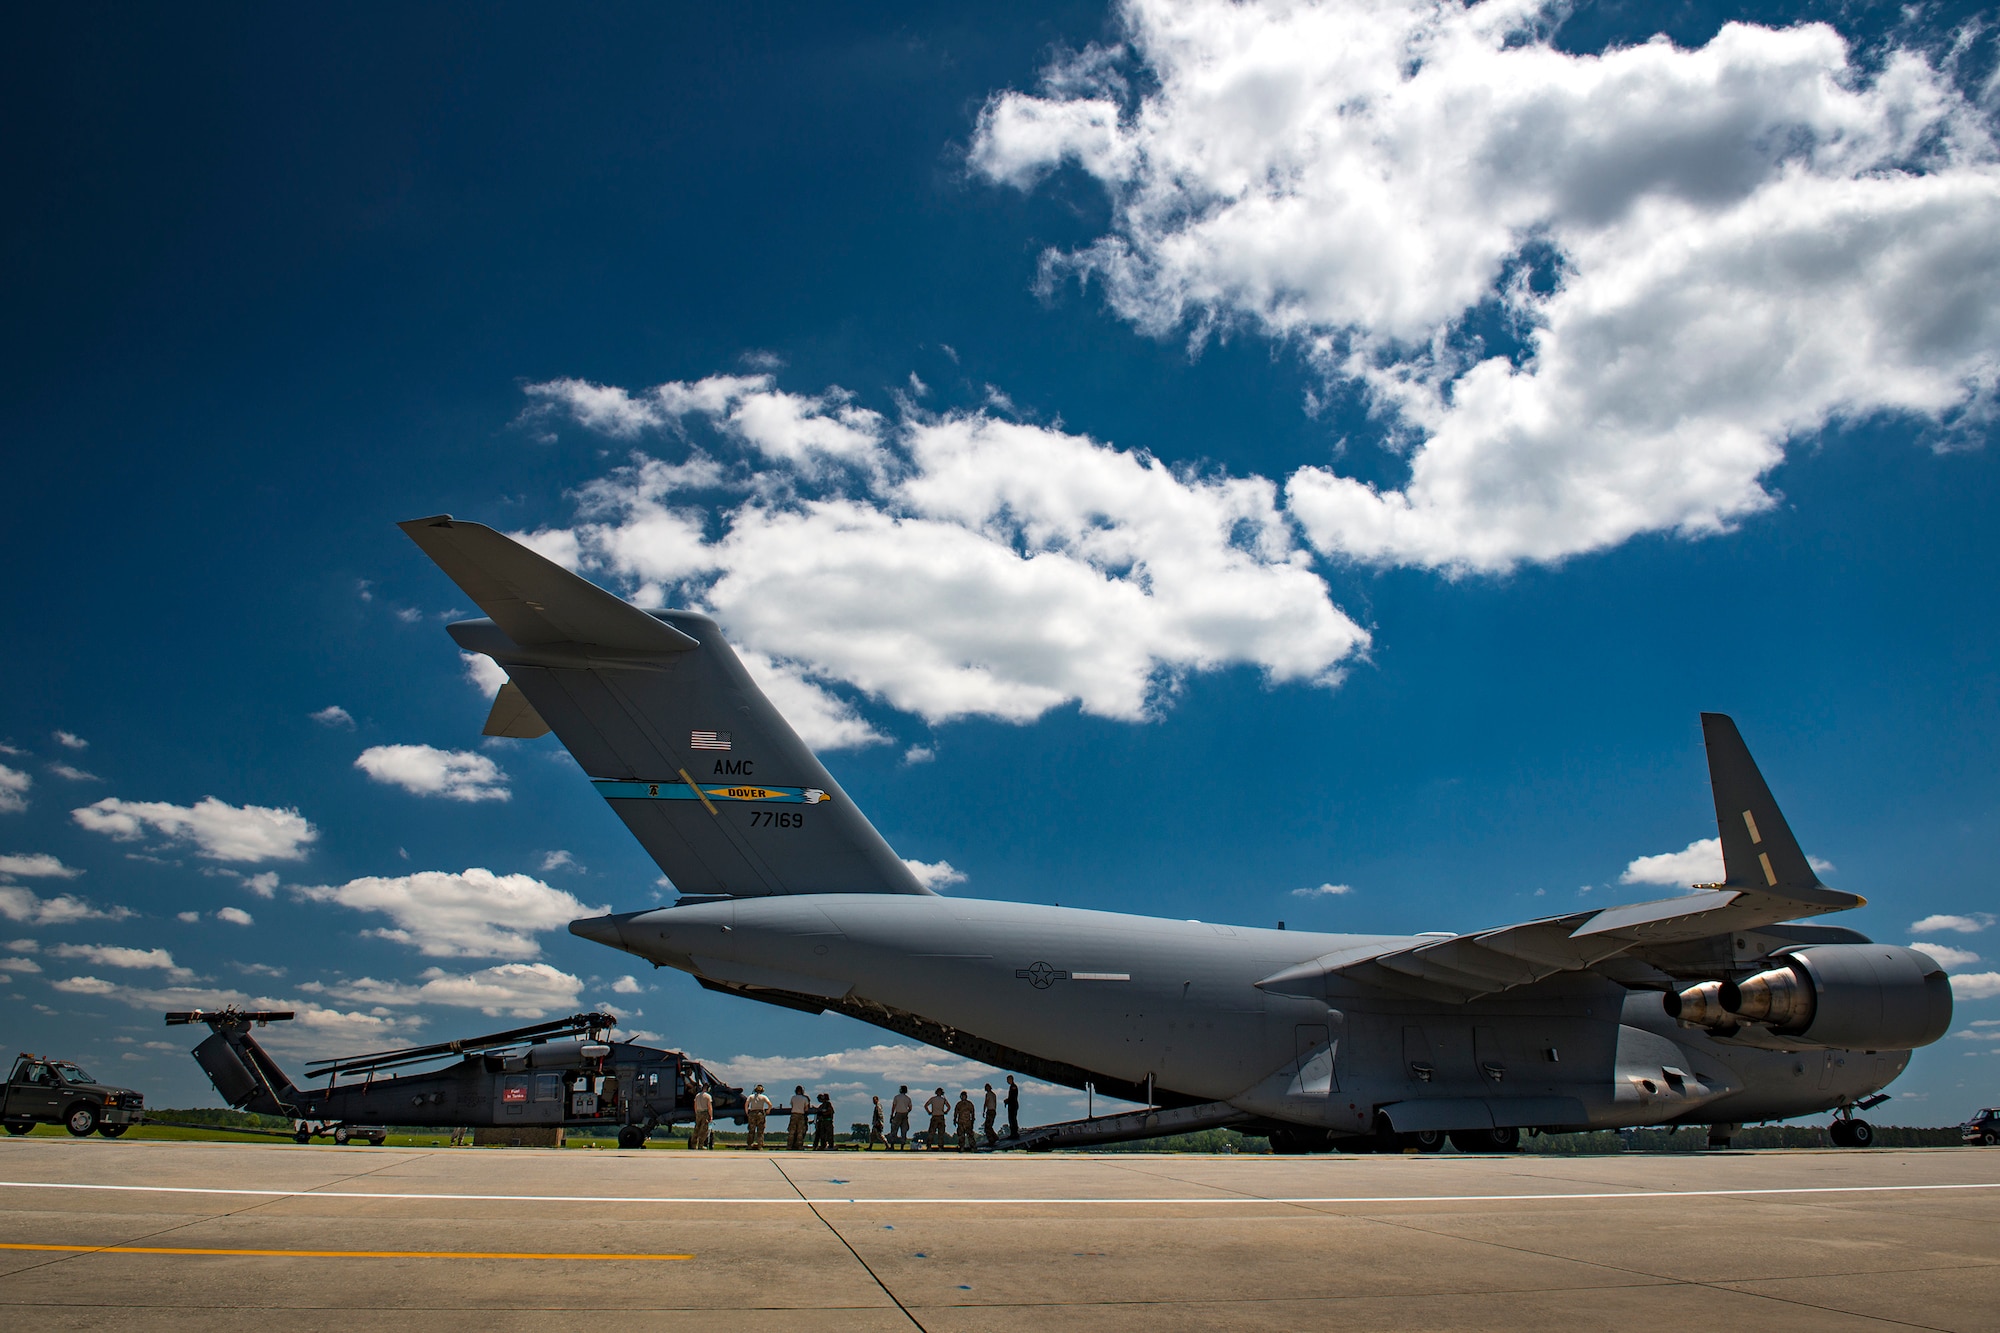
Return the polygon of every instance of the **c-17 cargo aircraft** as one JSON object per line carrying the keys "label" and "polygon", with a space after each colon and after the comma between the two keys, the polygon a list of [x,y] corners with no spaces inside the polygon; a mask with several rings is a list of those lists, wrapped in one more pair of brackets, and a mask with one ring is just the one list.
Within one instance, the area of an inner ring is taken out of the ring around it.
{"label": "c-17 cargo aircraft", "polygon": [[531,738],[552,730],[680,893],[673,905],[573,921],[572,933],[692,974],[703,987],[810,1013],[835,1011],[993,1066],[1142,1104],[1142,1110],[1044,1128],[1035,1145],[1082,1144],[1232,1126],[1268,1134],[1277,1152],[1517,1148],[1522,1132],[1703,1125],[1717,1144],[1743,1123],[1834,1111],[1834,1142],[1865,1147],[1873,1133],[1856,1115],[1950,1024],[1953,998],[1943,968],[1926,953],[1801,920],[1863,905],[1864,899],[1821,884],[1728,716],[1702,715],[1726,877],[1683,895],[1451,935],[1328,935],[933,894],[916,878],[753,682],[712,619],[686,611],[643,611],[487,527],[438,515],[399,525],[489,617],[448,626],[461,648],[489,656],[507,672],[485,734]]}

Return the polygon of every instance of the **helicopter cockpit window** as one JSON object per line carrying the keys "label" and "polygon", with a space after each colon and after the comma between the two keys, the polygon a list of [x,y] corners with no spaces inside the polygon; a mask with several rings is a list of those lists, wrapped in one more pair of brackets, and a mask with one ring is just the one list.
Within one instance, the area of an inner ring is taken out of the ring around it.
{"label": "helicopter cockpit window", "polygon": [[541,1102],[550,1102],[562,1100],[561,1076],[554,1074],[537,1075],[535,1079],[534,1100]]}

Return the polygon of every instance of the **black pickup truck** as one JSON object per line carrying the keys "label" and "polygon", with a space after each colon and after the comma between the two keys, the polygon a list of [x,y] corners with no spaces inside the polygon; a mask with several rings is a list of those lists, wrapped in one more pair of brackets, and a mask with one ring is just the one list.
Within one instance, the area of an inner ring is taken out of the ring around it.
{"label": "black pickup truck", "polygon": [[144,1119],[143,1096],[132,1090],[101,1083],[74,1063],[24,1054],[18,1057],[0,1095],[0,1122],[11,1135],[27,1135],[36,1123],[62,1124],[75,1137],[87,1137],[93,1132],[114,1139]]}

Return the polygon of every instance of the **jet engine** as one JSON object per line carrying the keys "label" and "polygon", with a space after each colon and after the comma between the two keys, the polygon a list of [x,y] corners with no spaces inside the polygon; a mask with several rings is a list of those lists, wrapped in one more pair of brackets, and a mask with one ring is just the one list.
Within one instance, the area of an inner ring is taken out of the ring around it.
{"label": "jet engine", "polygon": [[1836,944],[1801,948],[1781,956],[1772,967],[1737,981],[1707,982],[1665,996],[1665,1008],[1672,1018],[1725,1035],[1747,1024],[1761,1024],[1798,1046],[1868,1050],[1906,1050],[1933,1043],[1948,1029],[1953,1008],[1950,984],[1940,964],[1919,950],[1881,944]]}

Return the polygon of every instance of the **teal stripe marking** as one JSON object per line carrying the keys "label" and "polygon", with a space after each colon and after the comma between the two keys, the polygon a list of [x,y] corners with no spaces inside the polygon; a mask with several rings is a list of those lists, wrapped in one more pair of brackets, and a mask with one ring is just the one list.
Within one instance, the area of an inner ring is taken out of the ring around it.
{"label": "teal stripe marking", "polygon": [[[814,789],[771,786],[749,782],[734,783],[703,783],[699,789],[713,802],[733,801],[751,803],[816,804],[825,799],[824,793]],[[615,780],[593,780],[593,784],[605,799],[671,800],[694,801],[699,799],[696,789],[678,781],[657,783]]]}

